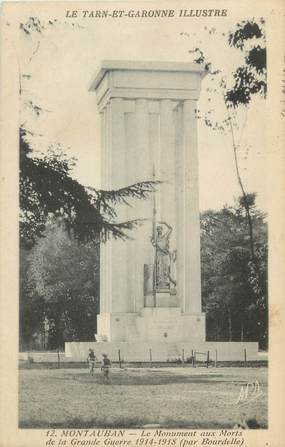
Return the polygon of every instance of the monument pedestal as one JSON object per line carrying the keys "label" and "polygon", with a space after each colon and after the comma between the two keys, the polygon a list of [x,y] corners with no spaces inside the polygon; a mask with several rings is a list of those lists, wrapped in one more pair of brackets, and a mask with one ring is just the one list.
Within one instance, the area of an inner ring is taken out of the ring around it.
{"label": "monument pedestal", "polygon": [[97,320],[98,330],[98,334],[95,340],[105,342],[145,342],[149,343],[156,342],[200,342],[205,341],[205,314],[192,315],[183,314],[179,307],[151,307],[147,308],[143,308],[140,313],[124,313],[100,314]]}
{"label": "monument pedestal", "polygon": [[69,342],[65,343],[65,357],[71,361],[76,361],[85,362],[88,355],[89,348],[93,349],[99,362],[103,353],[107,353],[112,362],[119,362],[119,350],[120,352],[120,359],[125,362],[141,362],[145,363],[154,362],[167,362],[176,361],[184,356],[185,361],[189,362],[193,352],[200,353],[196,355],[197,360],[205,362],[208,350],[211,361],[215,361],[216,357],[220,361],[244,361],[244,351],[246,348],[247,358],[247,362],[254,361],[266,360],[266,356],[262,356],[258,351],[258,342],[209,342],[194,340],[179,342],[169,341],[157,341],[147,342],[143,341],[123,342]]}

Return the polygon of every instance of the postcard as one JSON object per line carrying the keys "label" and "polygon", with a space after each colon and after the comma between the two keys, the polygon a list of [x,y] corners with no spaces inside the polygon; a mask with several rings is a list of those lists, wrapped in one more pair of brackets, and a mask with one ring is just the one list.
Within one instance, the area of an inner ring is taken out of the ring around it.
{"label": "postcard", "polygon": [[4,447],[45,446],[167,446],[182,447],[195,446],[278,447],[283,445],[284,385],[284,212],[284,4],[280,2],[219,0],[119,1],[104,0],[84,2],[3,2],[1,6],[1,322],[1,408],[0,445]]}

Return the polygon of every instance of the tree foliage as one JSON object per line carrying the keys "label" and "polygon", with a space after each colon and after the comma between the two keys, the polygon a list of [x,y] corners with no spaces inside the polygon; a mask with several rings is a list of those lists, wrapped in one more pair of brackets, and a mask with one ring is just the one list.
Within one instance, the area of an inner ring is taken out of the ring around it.
{"label": "tree foliage", "polygon": [[[226,104],[235,108],[241,105],[248,105],[254,95],[258,93],[265,97],[267,85],[266,80],[266,55],[264,21],[263,19],[245,20],[237,24],[234,31],[230,32],[228,38],[229,45],[241,51],[243,55],[243,64],[237,68],[233,74],[233,86],[226,88],[225,96]],[[225,86],[224,78],[221,82],[221,86]]]}
{"label": "tree foliage", "polygon": [[45,307],[43,298],[36,293],[32,284],[28,279],[29,263],[29,256],[30,250],[22,247],[20,251],[19,300],[19,341],[20,349],[29,349],[33,340],[33,336],[39,331],[42,331],[44,324],[44,311]]}
{"label": "tree foliage", "polygon": [[[253,20],[245,20],[241,22],[236,25],[235,30],[230,32],[228,40],[230,45],[237,48],[243,50],[246,42],[254,38],[258,39],[264,36],[264,31],[256,21],[257,20],[251,19]],[[264,25],[264,20],[260,18],[260,24]]]}
{"label": "tree foliage", "polygon": [[[47,225],[42,238],[39,239],[26,258],[27,269],[22,281],[28,285],[23,291],[20,301],[30,304],[30,315],[34,318],[38,317],[38,326],[29,329],[33,331],[40,328],[40,323],[44,321],[48,322],[49,332],[49,348],[55,348],[62,345],[65,340],[92,340],[96,331],[96,315],[99,309],[99,244],[95,242],[82,243],[73,237],[65,230],[63,221],[59,218],[51,218]],[[36,314],[32,303],[37,300],[41,304],[40,311]],[[22,328],[26,327],[27,322],[22,319]]]}
{"label": "tree foliage", "polygon": [[[235,30],[229,33],[228,41],[229,45],[243,51],[244,59],[243,65],[237,68],[233,74],[234,82],[234,86],[226,91],[225,97],[228,105],[235,107],[249,104],[253,95],[259,94],[264,97],[266,96],[267,85],[266,78],[266,56],[264,19],[245,20],[237,24]],[[248,49],[245,48],[246,43],[250,45]]]}
{"label": "tree foliage", "polygon": [[151,181],[142,182],[128,186],[117,191],[105,191],[83,186],[71,176],[75,161],[73,158],[69,159],[60,146],[54,149],[50,149],[47,153],[40,156],[35,156],[27,140],[27,134],[24,129],[20,129],[20,234],[22,243],[26,246],[34,245],[35,238],[43,234],[46,220],[49,214],[60,216],[64,220],[67,230],[80,240],[106,240],[110,235],[116,238],[128,238],[127,231],[140,224],[139,220],[120,222],[115,221],[117,216],[114,205],[118,203],[126,204],[128,198],[146,199],[155,189],[155,182]]}
{"label": "tree foliage", "polygon": [[259,265],[260,273],[260,281],[256,285],[256,273],[252,262],[250,240],[247,229],[247,220],[242,202],[243,196],[234,207],[225,207],[220,211],[208,211],[203,213],[201,217],[201,248],[203,305],[207,315],[207,337],[211,340],[243,340],[248,341],[257,340],[262,348],[267,347],[267,313],[268,309],[267,298],[267,228],[264,215],[255,208],[254,195],[250,195],[251,209],[255,243],[255,250]]}
{"label": "tree foliage", "polygon": [[[265,99],[267,90],[266,38],[265,29],[265,22],[263,18],[251,18],[253,19],[240,21],[233,29],[227,33],[218,31],[215,27],[204,27],[205,40],[210,39],[211,43],[215,41],[215,45],[203,45],[200,34],[198,42],[193,39],[192,35],[185,33],[180,33],[185,37],[189,37],[194,44],[188,51],[193,62],[204,65],[208,75],[204,82],[208,83],[207,89],[209,110],[198,110],[197,115],[208,126],[214,130],[224,132],[229,130],[228,116],[227,112],[223,118],[217,112],[218,108],[213,106],[222,95],[226,108],[232,109],[232,115],[242,106],[248,107],[255,96],[259,96]],[[225,45],[232,50],[232,55],[229,54],[229,64],[225,63],[223,52],[217,52],[217,46]],[[232,61],[237,60],[237,65]],[[236,52],[236,58],[233,57]]]}

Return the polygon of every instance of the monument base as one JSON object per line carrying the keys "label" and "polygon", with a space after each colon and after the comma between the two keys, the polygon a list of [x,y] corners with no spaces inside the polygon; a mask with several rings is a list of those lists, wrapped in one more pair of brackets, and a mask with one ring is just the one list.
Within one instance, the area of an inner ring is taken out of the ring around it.
{"label": "monument base", "polygon": [[192,355],[196,350],[196,360],[205,362],[208,350],[210,361],[244,361],[245,348],[247,361],[258,361],[266,359],[258,351],[258,342],[195,342],[191,340],[182,342],[167,342],[169,341],[158,342],[65,342],[65,357],[71,361],[86,361],[89,348],[93,348],[97,358],[100,362],[103,353],[107,353],[112,362],[118,362],[120,353],[120,359],[124,362],[168,362],[180,360],[190,361]]}
{"label": "monument base", "polygon": [[138,313],[107,313],[98,315],[97,320],[98,333],[94,342],[65,342],[65,356],[73,361],[85,361],[88,355],[88,349],[92,346],[99,361],[103,353],[107,353],[112,361],[118,361],[120,351],[120,359],[126,362],[165,362],[181,360],[189,361],[195,351],[197,361],[206,361],[208,350],[210,355],[210,360],[227,361],[243,361],[245,354],[248,361],[262,360],[258,351],[258,342],[207,342],[205,331],[205,314],[184,314],[179,307],[145,307]]}
{"label": "monument base", "polygon": [[97,322],[98,334],[96,334],[96,340],[100,342],[140,342],[144,343],[168,341],[169,342],[179,342],[190,341],[201,342],[205,341],[205,314],[201,313],[196,315],[182,313],[180,307],[145,307],[138,313],[109,313],[98,315]]}

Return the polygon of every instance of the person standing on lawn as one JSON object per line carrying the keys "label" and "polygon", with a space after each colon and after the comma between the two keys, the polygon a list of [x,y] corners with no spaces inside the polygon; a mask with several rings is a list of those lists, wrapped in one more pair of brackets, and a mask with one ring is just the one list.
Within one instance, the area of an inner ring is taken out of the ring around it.
{"label": "person standing on lawn", "polygon": [[94,374],[94,370],[95,366],[96,357],[93,349],[89,348],[89,353],[87,359],[87,361],[89,365],[89,372],[92,376]]}
{"label": "person standing on lawn", "polygon": [[107,354],[102,354],[103,360],[102,358],[102,363],[101,370],[103,373],[103,378],[105,383],[111,383],[110,381],[109,372],[110,374],[111,363],[110,359],[109,359]]}

